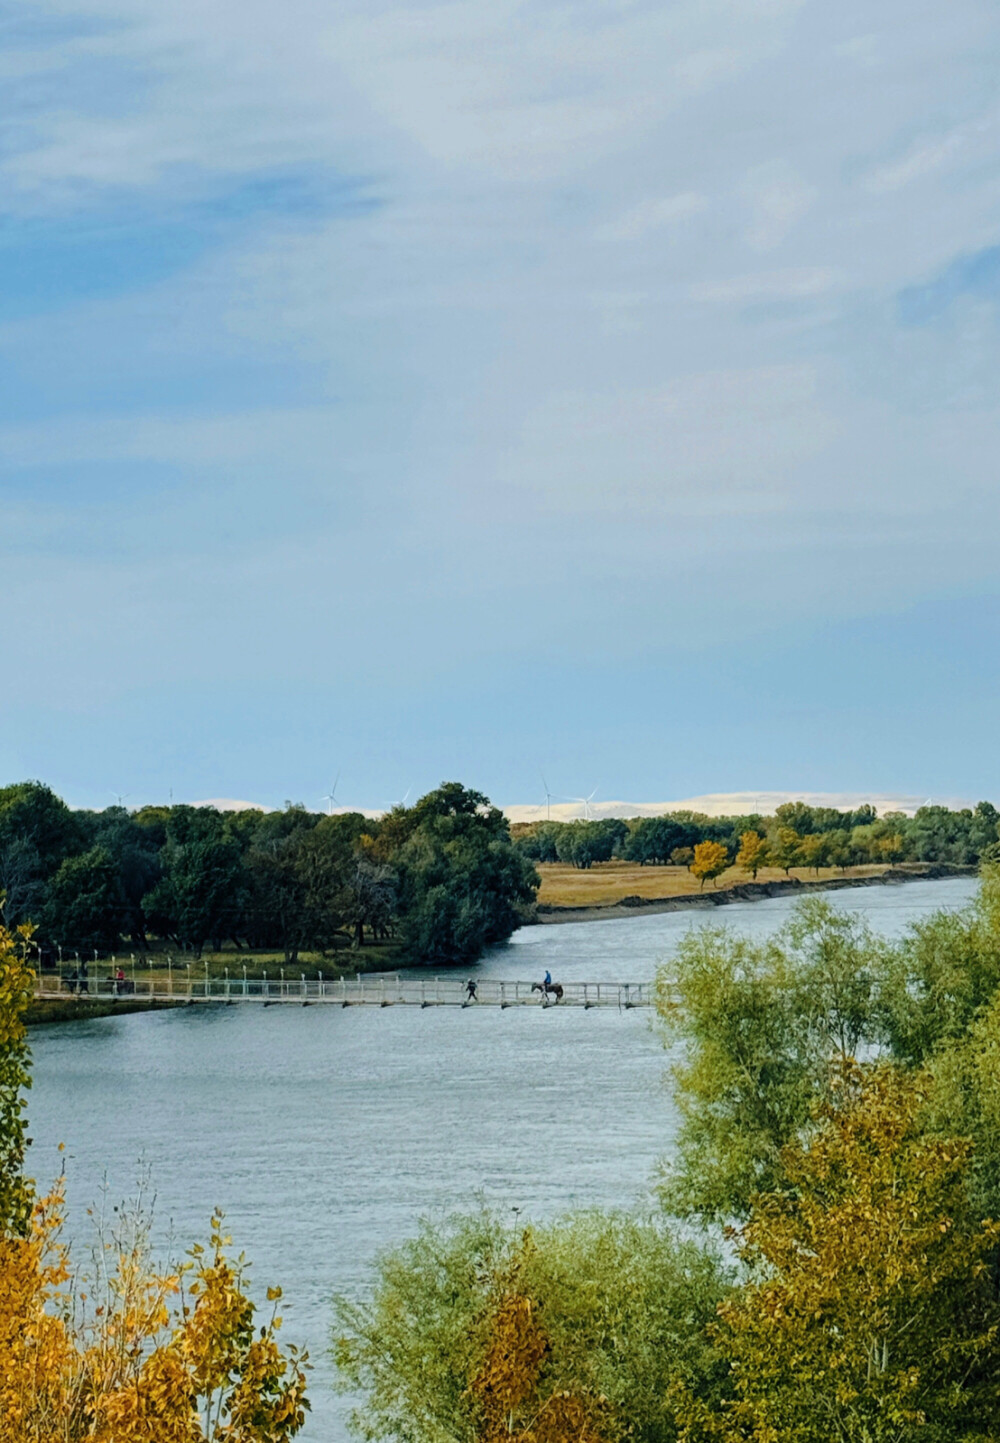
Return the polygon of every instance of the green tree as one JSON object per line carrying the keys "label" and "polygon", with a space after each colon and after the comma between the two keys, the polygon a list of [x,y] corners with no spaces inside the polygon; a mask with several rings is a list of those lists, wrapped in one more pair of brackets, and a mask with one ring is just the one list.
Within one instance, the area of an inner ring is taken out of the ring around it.
{"label": "green tree", "polygon": [[675,849],[692,847],[699,837],[695,828],[670,816],[642,818],[633,823],[623,849],[624,859],[644,865],[668,863]]}
{"label": "green tree", "polygon": [[781,1150],[808,1121],[812,1102],[826,1087],[832,1060],[851,1058],[879,1034],[887,948],[859,918],[835,909],[822,897],[803,898],[783,930],[767,941],[757,943],[723,928],[706,928],[684,935],[669,966],[660,969],[657,1003],[669,1043],[679,1047],[672,1070],[681,1122],[673,1158],[663,1165],[663,1193],[669,1206],[680,1213],[725,1218],[744,1214],[751,1193],[776,1185]]}
{"label": "green tree", "polygon": [[883,1033],[895,1056],[905,1063],[921,1063],[940,1045],[964,1036],[977,1013],[992,1000],[1000,987],[1000,866],[984,866],[979,891],[971,906],[959,912],[939,912],[913,925],[889,955],[889,964],[882,991]]}
{"label": "green tree", "polygon": [[29,845],[37,855],[41,873],[45,878],[53,874],[62,861],[80,850],[83,839],[78,818],[50,788],[37,781],[27,781],[0,788],[0,849],[13,840],[18,840]]}
{"label": "green tree", "polygon": [[801,864],[801,838],[798,832],[788,826],[780,826],[768,836],[768,854],[773,865],[782,869],[788,874],[793,866]]}
{"label": "green tree", "polygon": [[94,843],[110,855],[118,872],[123,901],[122,930],[142,947],[147,945],[145,915],[142,904],[144,897],[155,885],[161,874],[157,841],[148,828],[141,826],[123,807],[112,807],[99,814],[93,831]]}
{"label": "green tree", "polygon": [[827,859],[832,866],[840,867],[843,872],[851,865],[854,859],[851,844],[850,832],[842,828],[832,830],[826,834],[827,854]]}
{"label": "green tree", "polygon": [[828,857],[828,839],[826,834],[818,833],[809,833],[801,839],[799,851],[803,865],[813,868],[818,876],[820,867],[826,864]]}
{"label": "green tree", "polygon": [[240,851],[235,842],[203,836],[198,829],[191,829],[188,841],[168,840],[161,853],[162,877],[143,901],[143,908],[152,929],[160,935],[172,938],[178,945],[199,955],[206,942],[231,936],[243,914],[246,882]]}
{"label": "green tree", "polygon": [[800,801],[780,804],[776,809],[775,816],[776,821],[779,825],[795,831],[801,838],[818,830],[815,809]]}
{"label": "green tree", "polygon": [[514,844],[525,857],[534,862],[551,863],[558,861],[557,840],[560,829],[559,823],[532,823],[512,826],[511,833]]}
{"label": "green tree", "polygon": [[[408,815],[389,818],[400,845],[388,855],[399,880],[399,932],[406,952],[414,962],[468,962],[476,959],[487,945],[507,938],[519,924],[533,900],[540,879],[529,861],[512,845],[506,817],[481,794],[449,782],[420,800]],[[385,840],[380,830],[378,844]]]}
{"label": "green tree", "polygon": [[47,899],[41,913],[40,930],[43,935],[66,948],[84,951],[112,952],[118,946],[126,920],[126,902],[118,869],[105,847],[98,846],[87,852],[64,860],[49,885]]}
{"label": "green tree", "polygon": [[614,818],[597,822],[585,821],[574,822],[559,827],[555,837],[557,859],[582,869],[589,869],[594,863],[610,861],[627,830],[624,823]]}
{"label": "green tree", "polygon": [[360,948],[364,945],[365,927],[369,928],[377,940],[390,934],[396,917],[397,905],[397,877],[393,869],[386,864],[373,861],[363,847],[355,856],[348,876],[346,910],[348,920],[353,930],[353,945]]}

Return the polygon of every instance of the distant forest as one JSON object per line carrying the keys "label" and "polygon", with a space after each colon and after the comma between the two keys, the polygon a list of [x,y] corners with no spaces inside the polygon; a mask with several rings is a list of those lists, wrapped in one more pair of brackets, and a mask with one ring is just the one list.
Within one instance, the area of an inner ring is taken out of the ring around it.
{"label": "distant forest", "polygon": [[6,926],[31,922],[43,961],[53,961],[60,951],[108,955],[126,943],[140,953],[162,942],[198,956],[205,947],[278,950],[292,963],[303,950],[324,952],[380,941],[394,941],[400,961],[470,962],[492,943],[508,937],[531,908],[540,880],[530,860],[512,844],[507,819],[482,794],[448,782],[410,807],[398,806],[377,821],[358,814],[323,815],[292,804],[281,811],[221,812],[211,807],[110,807],[102,811],[72,810],[44,784],[31,781],[0,788],[0,889]]}
{"label": "distant forest", "polygon": [[923,807],[912,817],[897,812],[878,817],[871,805],[844,812],[794,802],[781,805],[773,816],[754,814],[713,818],[686,810],[648,819],[524,823],[511,828],[516,847],[533,862],[563,862],[581,868],[616,859],[644,865],[693,864],[695,850],[707,842],[726,849],[726,864],[737,862],[751,872],[768,865],[787,871],[792,867],[821,868],[910,861],[971,865],[985,857],[1000,861],[1000,813],[990,802],[981,802],[973,809],[954,811],[938,806]]}
{"label": "distant forest", "polygon": [[1000,856],[999,812],[988,801],[964,812],[926,806],[911,818],[898,813],[878,817],[870,806],[848,813],[787,803],[773,816],[709,817],[683,811],[654,818],[512,825],[482,793],[448,782],[409,807],[397,806],[377,821],[355,813],[327,815],[289,804],[283,811],[225,811],[185,806],[72,810],[46,785],[30,780],[0,789],[0,889],[3,919],[8,928],[30,921],[41,956],[54,961],[59,950],[106,956],[125,946],[139,953],[166,946],[197,956],[205,949],[275,950],[292,963],[305,951],[324,954],[380,942],[393,942],[400,962],[444,964],[472,961],[530,917],[540,880],[534,864],[558,861],[582,868],[617,859],[642,865],[686,865],[704,881],[734,863],[754,876],[761,867],[841,867],[902,861],[969,864]]}

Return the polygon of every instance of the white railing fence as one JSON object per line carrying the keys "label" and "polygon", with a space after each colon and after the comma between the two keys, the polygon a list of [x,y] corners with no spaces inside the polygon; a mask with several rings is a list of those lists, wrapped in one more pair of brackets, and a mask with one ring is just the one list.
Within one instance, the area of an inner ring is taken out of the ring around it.
{"label": "white railing fence", "polygon": [[186,1002],[254,1003],[267,1005],[282,1003],[387,1006],[554,1006],[634,1008],[654,1005],[655,985],[648,982],[566,982],[544,991],[539,983],[508,979],[372,974],[333,978],[284,975],[253,977],[243,974],[209,977],[176,972],[169,978],[62,978],[41,974],[36,985],[36,996],[43,998],[78,996],[117,1000],[138,999]]}

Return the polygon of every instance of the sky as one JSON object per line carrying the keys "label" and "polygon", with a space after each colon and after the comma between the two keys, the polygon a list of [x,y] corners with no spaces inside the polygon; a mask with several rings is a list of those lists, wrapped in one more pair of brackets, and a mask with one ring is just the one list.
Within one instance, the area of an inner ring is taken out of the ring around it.
{"label": "sky", "polygon": [[339,802],[375,807],[457,778],[506,804],[562,795],[644,800],[756,788],[999,796],[1000,510],[1000,14],[988,0],[574,0],[400,0],[0,0],[0,661],[0,782],[38,776],[78,806],[223,796],[317,807],[337,774]]}

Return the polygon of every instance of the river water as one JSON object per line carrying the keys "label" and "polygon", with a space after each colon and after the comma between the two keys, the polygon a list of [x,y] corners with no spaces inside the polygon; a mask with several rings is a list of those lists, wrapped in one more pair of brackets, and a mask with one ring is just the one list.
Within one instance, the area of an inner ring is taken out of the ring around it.
{"label": "river water", "polygon": [[[313,1412],[302,1439],[322,1443],[345,1438],[343,1401],[333,1397],[325,1355],[331,1322],[330,1296],[363,1288],[373,1253],[412,1232],[418,1217],[476,1206],[478,1199],[537,1218],[585,1206],[626,1206],[646,1197],[654,1164],[670,1146],[675,1122],[664,1078],[664,1054],[646,1010],[333,1008],[313,1007],[189,1009],[41,1028],[32,1033],[35,1085],[30,1095],[31,1171],[42,1182],[67,1168],[71,1239],[89,1242],[87,1211],[105,1187],[113,1201],[133,1193],[138,1175],[148,1171],[155,1194],[155,1235],[174,1238],[173,1256],[206,1235],[211,1210],[222,1206],[235,1244],[253,1260],[258,1296],[270,1282],[285,1288],[285,1341],[306,1343],[316,1365],[311,1384]],[[535,980],[549,967],[555,980],[647,981],[690,926],[721,923],[759,937],[782,925],[792,901],[782,898],[729,906],[710,915],[674,913],[525,929],[482,961],[482,975]],[[888,936],[936,909],[963,906],[975,892],[972,880],[959,879],[831,892],[833,905],[862,913]]]}

